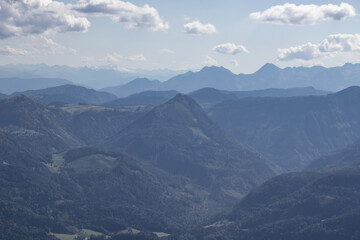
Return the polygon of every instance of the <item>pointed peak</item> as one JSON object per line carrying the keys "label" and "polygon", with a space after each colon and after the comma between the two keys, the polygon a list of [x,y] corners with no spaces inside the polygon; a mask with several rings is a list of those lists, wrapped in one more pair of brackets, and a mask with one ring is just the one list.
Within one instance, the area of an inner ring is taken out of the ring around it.
{"label": "pointed peak", "polygon": [[9,98],[2,100],[7,104],[16,104],[14,105],[21,106],[26,105],[28,106],[33,105],[39,106],[43,105],[39,103],[28,97],[24,95],[21,94],[10,98]]}
{"label": "pointed peak", "polygon": [[231,71],[221,66],[207,66],[203,67],[200,71],[202,73],[206,73],[221,72],[229,72]]}
{"label": "pointed peak", "polygon": [[177,102],[182,103],[196,103],[195,100],[194,100],[190,97],[184,94],[178,93],[177,95],[167,102],[169,103],[173,103]]}
{"label": "pointed peak", "polygon": [[147,78],[137,78],[133,80],[128,83],[139,83],[150,82],[152,81]]}
{"label": "pointed peak", "polygon": [[360,95],[360,86],[352,86],[335,93],[335,95],[352,95],[357,94],[355,95]]}
{"label": "pointed peak", "polygon": [[33,102],[34,101],[30,98],[22,94],[6,99],[10,102],[18,102],[29,101]]}
{"label": "pointed peak", "polygon": [[192,111],[199,112],[203,112],[203,110],[199,104],[193,99],[187,95],[185,95],[180,93],[178,94],[167,102],[162,105],[161,105],[156,108],[163,109],[178,109],[178,106],[182,105],[183,109],[188,109],[191,113]]}
{"label": "pointed peak", "polygon": [[257,73],[262,72],[276,71],[280,69],[280,68],[275,65],[271,63],[267,63],[261,67],[257,72]]}

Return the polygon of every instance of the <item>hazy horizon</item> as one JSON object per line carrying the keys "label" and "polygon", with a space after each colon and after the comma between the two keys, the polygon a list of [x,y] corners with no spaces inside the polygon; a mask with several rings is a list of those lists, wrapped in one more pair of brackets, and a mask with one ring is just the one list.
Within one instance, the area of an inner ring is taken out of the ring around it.
{"label": "hazy horizon", "polygon": [[357,29],[360,19],[357,13],[360,3],[354,0],[344,2],[331,0],[320,4],[309,1],[258,1],[244,3],[233,0],[225,2],[209,1],[205,3],[189,1],[176,2],[135,0],[130,2],[110,0],[83,0],[49,1],[37,0],[15,4],[2,0],[0,4],[4,16],[0,28],[0,64],[39,64],[98,67],[103,66],[124,71],[131,69],[153,70],[157,69],[196,70],[208,65],[224,66],[235,73],[252,73],[268,62],[280,67],[307,66],[319,65],[327,67],[339,66],[349,62],[360,62],[360,36]]}

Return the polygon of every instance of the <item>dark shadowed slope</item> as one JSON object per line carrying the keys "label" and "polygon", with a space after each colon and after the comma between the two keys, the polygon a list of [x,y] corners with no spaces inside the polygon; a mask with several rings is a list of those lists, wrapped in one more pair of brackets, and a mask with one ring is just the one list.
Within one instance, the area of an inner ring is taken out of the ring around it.
{"label": "dark shadowed slope", "polygon": [[7,94],[11,94],[11,93],[15,92],[40,89],[57,86],[68,84],[73,84],[69,81],[64,79],[52,78],[30,78],[26,79],[18,78],[0,78],[0,92]]}
{"label": "dark shadowed slope", "polygon": [[[45,206],[49,198],[56,198],[60,196],[54,192],[56,188],[50,181],[50,173],[45,166],[46,159],[37,154],[32,152],[31,149],[16,141],[13,137],[6,133],[0,132],[0,224],[0,234],[2,239],[47,239],[47,226],[55,223],[47,215],[44,209],[51,210]],[[52,194],[48,193],[52,190]],[[37,212],[33,211],[37,208]]]}
{"label": "dark shadowed slope", "polygon": [[360,163],[360,141],[356,141],[356,142],[350,145],[345,148],[334,153],[320,158],[313,161],[304,169],[310,171],[317,170],[336,169],[338,168],[351,167]]}
{"label": "dark shadowed slope", "polygon": [[54,87],[38,90],[31,90],[23,92],[19,92],[12,94],[13,96],[21,94],[32,98],[42,103],[47,104],[54,102],[60,102],[77,104],[81,103],[90,104],[100,104],[111,101],[116,99],[115,95],[105,92],[100,92],[92,89],[88,89],[84,87],[73,85],[63,85],[61,86]]}
{"label": "dark shadowed slope", "polygon": [[300,169],[308,164],[313,159],[342,148],[360,138],[360,111],[357,104],[360,100],[360,87],[352,87],[337,93],[321,96],[296,97],[288,98],[250,98],[224,102],[215,106],[209,111],[212,118],[218,122],[224,129],[233,134],[239,141],[249,145],[286,170]]}
{"label": "dark shadowed slope", "polygon": [[269,166],[266,161],[254,152],[241,145],[227,135],[213,122],[192,98],[179,94],[168,102],[155,108],[115,136],[107,140],[104,146],[114,149],[119,149],[145,160],[171,173],[188,177],[195,180],[200,184],[213,190],[214,198],[229,200],[238,198],[257,185],[274,175],[274,171]]}
{"label": "dark shadowed slope", "polygon": [[182,231],[203,220],[212,214],[210,206],[214,203],[207,198],[210,194],[187,179],[171,176],[160,170],[149,166],[124,154],[89,148],[76,149],[59,154],[54,154],[51,159],[44,159],[32,153],[31,148],[23,147],[7,134],[0,133],[0,223],[0,233],[3,239],[51,239],[48,233],[77,233],[81,228],[91,229],[107,234],[115,233],[130,227],[142,230],[172,233]]}
{"label": "dark shadowed slope", "polygon": [[360,219],[360,184],[360,171],[358,167],[348,171],[321,173],[295,173],[280,176],[270,180],[250,193],[238,204],[234,208],[230,214],[218,218],[206,228],[195,231],[194,239],[229,239],[286,240],[299,240],[312,239],[316,240],[357,239],[360,235],[359,225]]}
{"label": "dark shadowed slope", "polygon": [[27,97],[21,95],[11,98],[5,99],[0,101],[0,130],[9,133],[22,143],[32,147],[34,151],[48,152],[54,152],[64,150],[70,147],[82,145],[81,141],[70,133],[71,116],[62,111],[48,108],[41,104]]}
{"label": "dark shadowed slope", "polygon": [[100,106],[86,105],[76,105],[68,104],[60,107],[60,109],[71,115],[71,123],[70,128],[72,133],[87,144],[96,144],[101,142],[105,139],[115,135],[136,120],[145,114],[150,111],[151,107],[138,107],[136,106],[132,107],[126,106],[122,108],[112,108]]}

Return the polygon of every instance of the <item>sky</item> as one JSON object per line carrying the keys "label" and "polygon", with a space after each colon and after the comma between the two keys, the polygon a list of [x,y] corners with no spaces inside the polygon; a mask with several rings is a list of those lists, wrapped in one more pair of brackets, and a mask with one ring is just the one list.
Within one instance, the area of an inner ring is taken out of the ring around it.
{"label": "sky", "polygon": [[145,1],[141,0],[122,1],[115,0],[0,0],[0,65],[11,64],[38,64],[99,67],[113,68],[122,71],[166,69],[177,70],[197,70],[210,65],[223,66],[236,73],[253,73],[266,63],[272,63],[280,67],[323,65],[327,67],[339,66],[348,62],[355,63],[360,62],[360,1],[280,1],[258,0],[249,1],[235,0],[184,0],[180,1],[158,0]]}

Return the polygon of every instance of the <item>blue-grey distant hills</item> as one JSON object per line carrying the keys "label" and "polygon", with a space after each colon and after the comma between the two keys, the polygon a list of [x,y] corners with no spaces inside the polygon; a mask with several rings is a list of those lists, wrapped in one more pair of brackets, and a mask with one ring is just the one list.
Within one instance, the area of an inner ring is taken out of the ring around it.
{"label": "blue-grey distant hills", "polygon": [[201,88],[208,87],[224,90],[253,90],[273,88],[292,88],[313,86],[315,88],[328,91],[338,91],[350,86],[360,85],[360,64],[346,64],[341,67],[328,68],[316,66],[310,68],[302,67],[286,68],[282,69],[272,64],[266,64],[256,72],[252,74],[241,74],[237,75],[222,67],[206,67],[198,72],[190,72],[177,76],[161,84],[161,88],[166,89],[172,89],[187,93]]}
{"label": "blue-grey distant hills", "polygon": [[124,106],[143,105],[156,106],[162,104],[166,102],[178,94],[179,92],[172,90],[168,90],[170,91],[146,91],[130,95],[130,96],[123,98],[119,98],[113,101],[105,103],[104,106],[115,107],[120,106]]}
{"label": "blue-grey distant hills", "polygon": [[212,118],[216,121],[226,130],[234,135],[239,141],[252,147],[269,159],[273,161],[287,171],[299,170],[306,166],[313,159],[318,158],[335,150],[340,149],[360,138],[360,111],[358,105],[360,101],[360,87],[351,87],[336,93],[320,96],[306,96],[282,98],[262,97],[264,98],[247,98],[225,101],[213,106],[208,112]]}
{"label": "blue-grey distant hills", "polygon": [[301,87],[297,88],[279,89],[274,88],[261,90],[245,91],[233,91],[219,90],[212,88],[204,88],[193,92],[188,95],[197,101],[202,107],[207,108],[224,101],[246,98],[269,97],[284,97],[307,96],[316,96],[329,94],[330,92],[319,90],[312,87]]}
{"label": "blue-grey distant hills", "polygon": [[[162,90],[175,90],[182,93],[189,93],[206,87],[232,91],[244,91],[275,88],[293,88],[313,86],[314,88],[329,91],[338,91],[351,86],[356,86],[360,84],[360,64],[354,64],[348,63],[342,66],[338,67],[327,68],[319,66],[310,67],[289,67],[282,69],[270,63],[267,63],[257,71],[251,74],[235,74],[223,67],[205,67],[199,71],[189,71],[185,73],[182,71],[160,70],[149,71],[137,70],[129,72],[125,72],[104,68],[94,69],[86,67],[50,66],[44,64],[36,65],[12,65],[0,66],[0,78],[9,78],[32,79],[50,78],[65,79],[77,84],[97,89],[103,89],[120,97],[125,97],[135,93],[151,90],[159,91]],[[10,85],[5,83],[1,85],[13,86],[12,90],[5,91],[0,88],[0,92],[7,94],[16,91],[21,91],[39,89],[47,87],[69,84],[69,82],[65,83],[37,87],[34,83],[29,86],[19,83],[14,82]],[[152,81],[148,79],[157,79],[161,81]]]}
{"label": "blue-grey distant hills", "polygon": [[156,90],[158,89],[160,85],[160,81],[156,80],[150,80],[146,78],[138,78],[136,79],[131,81],[123,85],[118,86],[114,87],[110,87],[102,89],[100,90],[105,91],[116,95],[119,97],[126,97],[132,94],[133,94],[149,90]]}
{"label": "blue-grey distant hills", "polygon": [[[282,69],[272,64],[266,64],[256,72],[252,74],[235,74],[228,70],[222,67],[205,67],[197,72],[190,71],[186,73],[178,75],[164,82],[154,82],[149,80],[140,82],[138,79],[134,83],[130,83],[111,88],[105,90],[111,92],[121,97],[127,96],[137,92],[148,90],[175,90],[184,93],[189,93],[204,88],[213,88],[221,90],[236,91],[244,91],[275,88],[299,88],[311,86],[317,89],[328,91],[339,91],[347,87],[360,85],[360,64],[352,64],[348,63],[343,66],[339,67],[328,68],[316,66],[310,68],[304,67],[290,67]],[[136,86],[136,90],[134,87],[129,90],[129,86]]]}
{"label": "blue-grey distant hills", "polygon": [[24,95],[36,100],[37,101],[46,104],[57,102],[77,104],[81,103],[90,104],[100,104],[111,101],[116,99],[116,96],[110,93],[97,91],[92,89],[88,89],[84,87],[73,85],[64,85],[60,86],[36,90],[30,90],[22,92],[17,92],[11,95],[13,96],[20,95]]}
{"label": "blue-grey distant hills", "polygon": [[[12,77],[23,78],[59,78],[66,79],[76,84],[85,86],[97,89],[124,84],[136,78],[143,77],[147,77],[153,79],[158,79],[164,81],[172,77],[184,72],[184,71],[160,69],[161,70],[144,70],[136,69],[129,71],[120,71],[113,69],[104,67],[102,68],[78,67],[62,66],[54,65],[56,66],[51,66],[44,64],[16,64],[14,65],[6,65],[0,66],[0,78],[8,78]],[[29,89],[24,89],[16,91],[23,91]]]}
{"label": "blue-grey distant hills", "polygon": [[73,83],[69,81],[64,79],[56,78],[21,78],[14,77],[10,78],[0,78],[0,92],[6,94],[10,94],[14,92],[19,92],[29,90],[36,90],[46,88],[63,85],[67,84],[71,84]]}
{"label": "blue-grey distant hills", "polygon": [[[214,88],[205,88],[189,93],[188,95],[204,108],[206,109],[219,103],[224,101],[244,98],[251,97],[281,97],[304,96],[310,96],[325,95],[331,93],[326,91],[318,90],[312,87],[307,87],[303,88],[275,89],[271,89],[248,91],[234,91],[218,90]],[[113,101],[105,103],[104,105],[109,107],[139,105],[143,105],[156,106],[164,103],[174,97],[179,92],[174,90],[166,90],[162,91],[146,91],[130,95],[129,97],[119,98]]]}

